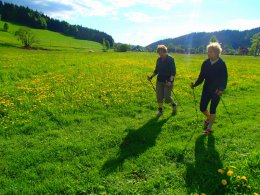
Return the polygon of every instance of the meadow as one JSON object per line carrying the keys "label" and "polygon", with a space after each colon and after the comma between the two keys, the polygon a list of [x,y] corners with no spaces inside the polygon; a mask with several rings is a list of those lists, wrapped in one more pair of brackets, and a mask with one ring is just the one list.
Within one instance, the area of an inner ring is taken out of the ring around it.
{"label": "meadow", "polygon": [[[174,91],[184,111],[179,108],[177,116],[171,116],[171,109],[166,104],[164,116],[155,118],[157,107],[154,92],[146,77],[153,71],[157,57],[156,53],[107,53],[97,52],[91,53],[79,51],[30,51],[12,47],[0,47],[0,194],[197,194],[240,194],[248,194],[259,193],[259,176],[260,158],[259,153],[260,71],[260,58],[245,56],[222,56],[228,65],[229,81],[223,99],[236,124],[232,124],[222,104],[218,108],[217,119],[212,137],[201,136],[203,117],[199,112],[199,121],[196,117],[192,91],[188,85],[197,78],[205,55],[187,55],[173,54],[177,67],[177,74]],[[229,175],[225,186],[221,181],[225,176],[217,171],[232,166],[233,176],[245,176],[244,183],[246,192],[238,188]],[[202,85],[194,90],[198,106]]]}

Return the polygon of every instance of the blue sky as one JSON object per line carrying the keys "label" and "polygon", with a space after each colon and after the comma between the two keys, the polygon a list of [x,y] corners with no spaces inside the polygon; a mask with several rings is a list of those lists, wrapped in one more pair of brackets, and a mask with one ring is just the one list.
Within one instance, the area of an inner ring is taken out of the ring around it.
{"label": "blue sky", "polygon": [[77,24],[102,31],[112,35],[116,42],[120,42],[145,46],[153,42],[166,38],[173,38],[193,32],[210,32],[228,29],[237,30],[243,30],[260,27],[260,0],[169,0],[94,0],[2,0],[5,2],[9,2],[30,7],[30,8],[35,9],[55,18],[67,21],[72,24]]}

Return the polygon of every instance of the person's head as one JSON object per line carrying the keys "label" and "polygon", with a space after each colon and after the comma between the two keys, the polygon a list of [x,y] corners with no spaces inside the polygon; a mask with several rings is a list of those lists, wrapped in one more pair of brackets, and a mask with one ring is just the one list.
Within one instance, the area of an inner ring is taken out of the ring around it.
{"label": "person's head", "polygon": [[220,57],[222,50],[221,45],[217,42],[214,42],[210,43],[207,47],[207,51],[209,59],[214,60],[215,60]]}
{"label": "person's head", "polygon": [[167,47],[164,45],[158,45],[157,48],[157,52],[159,55],[159,56],[163,58],[167,56],[168,52]]}

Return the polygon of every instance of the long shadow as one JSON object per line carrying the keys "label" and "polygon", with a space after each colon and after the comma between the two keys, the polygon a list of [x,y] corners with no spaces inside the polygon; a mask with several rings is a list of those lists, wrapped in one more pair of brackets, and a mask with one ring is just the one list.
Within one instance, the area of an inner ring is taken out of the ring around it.
{"label": "long shadow", "polygon": [[156,142],[156,139],[160,133],[163,125],[170,118],[163,119],[161,120],[157,117],[150,120],[145,124],[141,127],[137,129],[127,129],[125,130],[129,133],[127,135],[122,142],[120,146],[120,150],[115,158],[107,160],[102,168],[102,172],[106,174],[108,174],[116,170],[121,167],[125,160],[131,158],[135,158],[142,154],[143,153],[148,149],[151,147],[155,146]]}
{"label": "long shadow", "polygon": [[0,47],[9,47],[20,48],[14,44],[2,42],[0,42]]}
{"label": "long shadow", "polygon": [[[217,175],[217,169],[224,167],[220,159],[220,156],[218,152],[215,147],[215,139],[213,135],[207,136],[209,137],[203,136],[198,137],[195,144],[195,163],[188,163],[186,169],[186,177],[185,177],[187,189],[188,189],[188,194],[195,193],[203,193],[215,195],[224,193],[219,190],[219,182]],[[206,141],[208,137],[208,141]]]}

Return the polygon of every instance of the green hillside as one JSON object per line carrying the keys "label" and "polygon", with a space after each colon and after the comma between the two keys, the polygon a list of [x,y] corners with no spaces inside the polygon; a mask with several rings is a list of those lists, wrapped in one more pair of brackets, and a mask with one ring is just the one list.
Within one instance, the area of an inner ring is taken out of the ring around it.
{"label": "green hillside", "polygon": [[219,42],[222,43],[222,47],[225,49],[229,49],[231,48],[236,50],[240,47],[245,47],[247,48],[251,46],[251,39],[253,35],[259,32],[260,32],[260,27],[249,30],[242,31],[234,30],[226,30],[215,32],[205,33],[207,32],[196,32],[178,37],[176,38],[170,38],[162,40],[160,40],[149,45],[147,46],[153,49],[155,49],[158,45],[163,44],[172,47],[169,45],[178,46],[186,50],[191,48],[198,49],[201,47],[205,48],[209,41],[212,36],[216,36]]}
{"label": "green hillside", "polygon": [[[83,40],[79,40],[74,38],[65,36],[59,33],[54,32],[46,30],[34,29],[31,30],[36,34],[38,41],[38,43],[34,45],[36,47],[48,49],[53,50],[80,50],[91,51],[89,50],[97,51],[101,51],[102,47],[100,43],[89,41]],[[7,32],[0,31],[0,46],[5,46],[20,47],[23,45],[16,39],[18,38],[14,36],[15,31],[24,26],[15,25],[10,23],[8,23],[9,27],[9,31]],[[0,29],[2,30],[3,26],[5,22],[4,21],[0,21]]]}

